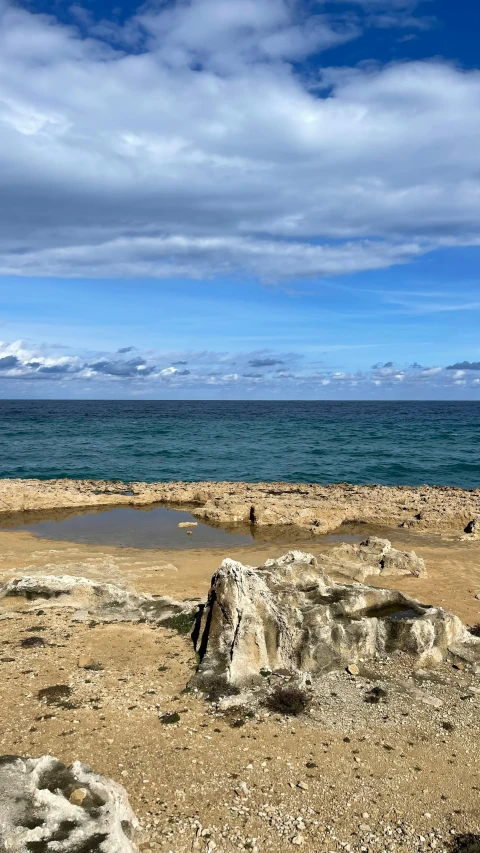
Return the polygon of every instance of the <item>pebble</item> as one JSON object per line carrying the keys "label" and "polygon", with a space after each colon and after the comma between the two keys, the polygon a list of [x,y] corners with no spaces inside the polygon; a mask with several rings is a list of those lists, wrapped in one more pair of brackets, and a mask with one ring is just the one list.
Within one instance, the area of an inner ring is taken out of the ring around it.
{"label": "pebble", "polygon": [[359,675],[360,669],[359,671],[359,667],[355,664],[349,664],[346,669],[349,674],[354,675]]}
{"label": "pebble", "polygon": [[302,834],[298,834],[294,836],[293,836],[290,842],[294,845],[300,846],[304,844],[304,837]]}
{"label": "pebble", "polygon": [[71,794],[69,798],[69,802],[73,805],[80,807],[85,799],[87,795],[86,791],[80,788],[74,790]]}

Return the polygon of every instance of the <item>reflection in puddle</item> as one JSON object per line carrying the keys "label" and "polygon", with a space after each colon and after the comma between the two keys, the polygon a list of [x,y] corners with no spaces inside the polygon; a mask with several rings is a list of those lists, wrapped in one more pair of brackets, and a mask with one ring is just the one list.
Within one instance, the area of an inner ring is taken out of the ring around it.
{"label": "reflection in puddle", "polygon": [[[306,549],[315,541],[360,541],[365,535],[364,531],[340,533],[324,536],[314,536],[291,525],[279,527],[258,527],[246,524],[221,527],[207,523],[194,517],[190,512],[156,505],[142,508],[120,507],[109,509],[97,508],[88,511],[68,510],[18,514],[0,520],[0,529],[27,531],[41,538],[76,542],[84,544],[139,548],[184,549],[237,546],[270,543],[300,546]],[[177,525],[197,521],[195,526],[182,528]]]}

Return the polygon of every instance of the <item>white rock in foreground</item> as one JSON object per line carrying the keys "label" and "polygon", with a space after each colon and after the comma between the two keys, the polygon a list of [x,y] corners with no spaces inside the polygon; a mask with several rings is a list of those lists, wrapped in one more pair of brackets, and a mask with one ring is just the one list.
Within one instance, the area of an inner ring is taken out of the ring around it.
{"label": "white rock in foreground", "polygon": [[76,761],[69,768],[56,759],[47,755],[37,759],[26,759],[15,756],[0,756],[0,849],[6,853],[30,853],[34,850],[50,853],[135,853],[138,849],[133,841],[138,822],[129,804],[125,790],[115,782],[95,773],[88,767]]}
{"label": "white rock in foreground", "polygon": [[319,562],[326,570],[362,581],[369,575],[378,575],[382,576],[395,575],[412,575],[416,577],[425,577],[427,573],[424,560],[413,551],[408,552],[395,549],[389,540],[372,536],[358,544],[343,543],[338,546],[319,556]]}
{"label": "white rock in foreground", "polygon": [[480,641],[473,637],[457,617],[448,611],[423,604],[395,590],[375,588],[358,583],[350,584],[335,583],[322,571],[313,555],[293,550],[277,560],[270,560],[262,567],[255,569],[229,559],[224,560],[212,579],[208,600],[195,636],[196,648],[200,656],[199,668],[191,683],[207,689],[210,684],[220,681],[240,687],[261,681],[262,671],[288,671],[293,674],[309,673],[318,675],[330,669],[398,650],[406,652],[423,665],[438,663],[451,649],[479,647]]}
{"label": "white rock in foreground", "polygon": [[198,607],[198,601],[178,601],[167,596],[154,596],[124,589],[108,583],[100,583],[86,578],[67,575],[57,576],[27,576],[0,584],[0,599],[15,597],[23,597],[30,601],[42,600],[42,607],[65,607],[74,610],[78,619],[93,617],[100,621],[152,621],[160,624],[166,620],[176,616],[194,614]]}

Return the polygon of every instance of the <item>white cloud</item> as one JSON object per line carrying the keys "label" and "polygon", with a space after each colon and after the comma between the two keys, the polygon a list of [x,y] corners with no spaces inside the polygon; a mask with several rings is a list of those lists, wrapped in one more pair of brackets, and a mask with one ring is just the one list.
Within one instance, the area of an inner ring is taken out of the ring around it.
{"label": "white cloud", "polygon": [[[51,18],[0,2],[0,236],[0,274],[71,276],[207,276],[245,272],[270,279],[339,274],[405,263],[439,246],[478,244],[480,237],[480,72],[459,69],[439,61],[322,69],[315,78],[302,75],[291,63],[357,36],[363,26],[375,25],[375,19],[348,13],[308,15],[300,2],[281,0],[185,0],[144,11],[120,27],[107,22],[90,26],[88,38]],[[412,15],[413,3],[368,1],[362,5],[370,12]],[[76,6],[75,17],[88,29],[89,19]]]}
{"label": "white cloud", "polygon": [[[169,353],[158,351],[138,352],[133,359],[129,347],[124,348],[129,352],[85,352],[59,357],[56,353],[59,348],[22,341],[0,342],[0,396],[11,396],[12,391],[33,395],[57,394],[60,387],[67,395],[76,396],[85,389],[103,394],[120,392],[129,396],[161,396],[178,393],[187,397],[214,388],[220,396],[229,391],[242,395],[253,390],[266,396],[287,393],[291,396],[317,396],[324,389],[327,394],[342,396],[357,392],[367,398],[375,388],[409,397],[422,396],[434,391],[442,396],[457,386],[478,391],[480,383],[475,371],[452,370],[447,367],[437,366],[428,368],[391,366],[375,365],[369,370],[338,370],[325,366],[320,369],[299,353],[265,350],[234,353],[195,351]],[[262,360],[263,366],[252,372],[251,364]],[[175,362],[183,368],[174,367]]]}

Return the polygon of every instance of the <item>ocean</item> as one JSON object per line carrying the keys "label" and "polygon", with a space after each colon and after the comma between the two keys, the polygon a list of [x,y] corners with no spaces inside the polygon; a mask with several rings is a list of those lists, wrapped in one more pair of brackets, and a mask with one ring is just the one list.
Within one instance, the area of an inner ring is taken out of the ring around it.
{"label": "ocean", "polygon": [[470,489],[480,487],[480,402],[350,402],[310,401],[24,401],[0,400],[0,476],[26,478],[86,478],[131,481],[207,480],[312,482],[325,484],[336,482],[456,486]]}

